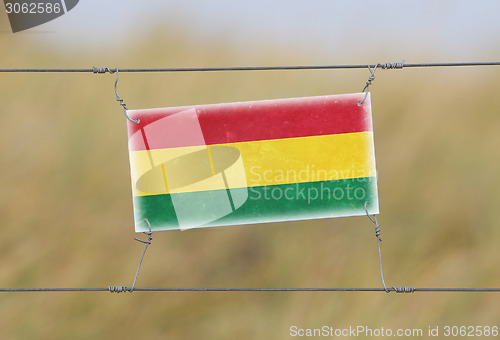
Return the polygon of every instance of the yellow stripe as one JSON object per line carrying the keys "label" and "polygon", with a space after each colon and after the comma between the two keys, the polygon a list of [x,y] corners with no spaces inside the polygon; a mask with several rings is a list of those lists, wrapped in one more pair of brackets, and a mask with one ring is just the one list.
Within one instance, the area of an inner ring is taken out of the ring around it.
{"label": "yellow stripe", "polygon": [[213,162],[212,155],[210,150],[210,146],[208,145],[207,144],[207,148],[209,159],[212,175],[215,175],[215,172]]}
{"label": "yellow stripe", "polygon": [[162,170],[163,179],[165,188],[165,192],[169,192],[167,181],[167,179],[166,172],[164,164],[161,164]]}
{"label": "yellow stripe", "polygon": [[[376,176],[373,137],[372,131],[355,133],[327,135],[223,144],[225,146],[235,148],[241,153],[241,158],[224,171],[228,180],[229,188],[247,187],[333,180],[367,177]],[[162,178],[150,177],[148,181],[153,181],[152,186],[157,186],[154,182],[158,180],[158,190],[152,190],[149,184],[147,192],[142,192],[134,185],[141,176],[147,177],[156,172],[152,170],[148,152],[153,159],[156,167],[165,162],[208,148],[204,146],[177,148],[134,151],[130,152],[132,179],[134,186],[134,196],[169,193]],[[198,175],[192,177],[198,179],[196,184],[176,189],[171,193],[209,190],[226,189],[223,181],[218,180],[219,174],[199,182],[199,172],[202,165],[207,166],[206,158],[204,163],[200,162],[200,169],[195,166],[189,167],[198,171]],[[213,145],[210,154],[210,166],[206,172],[214,174],[214,167],[220,173],[220,166],[213,162],[225,158],[211,154],[218,149]],[[189,170],[182,173],[189,179]]]}

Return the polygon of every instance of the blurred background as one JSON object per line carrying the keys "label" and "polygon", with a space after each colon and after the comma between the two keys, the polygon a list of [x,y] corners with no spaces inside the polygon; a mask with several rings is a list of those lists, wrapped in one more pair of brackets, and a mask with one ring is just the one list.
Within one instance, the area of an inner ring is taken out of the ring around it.
{"label": "blurred background", "polygon": [[[82,0],[72,11],[58,19],[28,31],[12,34],[3,5],[0,14],[0,68],[191,67],[345,64],[388,62],[443,62],[500,61],[500,6],[497,1],[313,1],[116,1]],[[114,75],[0,73],[0,229],[0,287],[104,287],[131,284],[144,245],[133,240],[134,234],[125,118],[113,95]],[[499,159],[500,132],[499,67],[458,67],[392,70],[378,70],[371,90],[379,187],[385,280],[388,286],[444,287],[500,287],[498,208],[500,204]],[[500,325],[499,293],[418,293],[402,295],[379,293],[130,293],[119,295],[103,293],[0,293],[0,339],[100,339],[287,339],[292,324],[302,328],[365,326],[375,328],[423,328],[448,325]],[[377,246],[372,223],[365,217],[345,218],[154,233],[137,282],[137,287],[380,287]],[[360,92],[369,76],[368,70],[293,71],[120,74],[119,93],[131,109],[350,93]]]}

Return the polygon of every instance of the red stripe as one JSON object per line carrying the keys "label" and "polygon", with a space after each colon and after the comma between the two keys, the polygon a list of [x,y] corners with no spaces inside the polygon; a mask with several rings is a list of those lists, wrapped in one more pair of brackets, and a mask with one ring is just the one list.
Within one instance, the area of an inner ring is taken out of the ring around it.
{"label": "red stripe", "polygon": [[[221,104],[128,111],[129,116],[133,119],[141,119],[139,124],[128,122],[129,134],[129,147],[131,151],[153,149],[200,145],[200,137],[192,141],[188,138],[182,138],[189,132],[177,127],[169,130],[168,118],[164,127],[160,129],[155,124],[155,129],[146,129],[148,125],[162,118],[190,109],[195,108],[206,145],[251,141],[322,135],[371,131],[372,127],[370,102],[369,97],[362,106],[358,106],[358,102],[363,99],[364,94],[341,95],[274,100]],[[141,133],[135,133],[144,128],[149,135],[154,135],[156,142],[146,146]],[[192,126],[192,117],[187,125]],[[169,137],[161,138],[162,133]],[[174,137],[178,134],[179,138]]]}

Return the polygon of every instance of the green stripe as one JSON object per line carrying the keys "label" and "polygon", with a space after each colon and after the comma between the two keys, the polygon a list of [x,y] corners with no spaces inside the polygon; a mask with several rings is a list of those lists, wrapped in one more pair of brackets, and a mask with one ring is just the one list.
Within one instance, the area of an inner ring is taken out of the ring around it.
{"label": "green stripe", "polygon": [[[190,215],[194,219],[226,215],[214,221],[201,225],[203,227],[273,222],[320,218],[365,215],[364,204],[367,200],[371,204],[367,207],[371,214],[378,214],[378,204],[377,185],[375,177],[362,178],[265,186],[247,188],[231,189],[231,197],[246,197],[245,191],[248,190],[248,197],[241,207],[231,212],[232,205],[222,199],[228,196],[225,190],[219,190],[176,194],[175,200],[184,207],[191,208]],[[168,230],[179,229],[179,223],[177,219],[172,198],[170,194],[162,195],[140,196],[134,197],[134,206],[136,221],[136,231],[147,231],[147,226],[143,221],[146,217],[150,222],[153,230]],[[216,212],[214,212],[214,202],[217,202]],[[230,213],[225,215],[226,209]]]}

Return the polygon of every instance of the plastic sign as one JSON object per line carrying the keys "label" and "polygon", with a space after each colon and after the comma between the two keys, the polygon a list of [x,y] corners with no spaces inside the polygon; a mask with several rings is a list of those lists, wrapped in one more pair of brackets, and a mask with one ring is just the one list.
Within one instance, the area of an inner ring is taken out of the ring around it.
{"label": "plastic sign", "polygon": [[140,119],[139,123],[128,122],[129,148],[136,233],[147,231],[146,218],[154,230],[182,229],[361,215],[365,214],[364,204],[368,201],[370,214],[378,214],[378,200],[370,97],[362,106],[357,105],[365,94],[341,95],[167,108],[127,111],[131,119]]}

